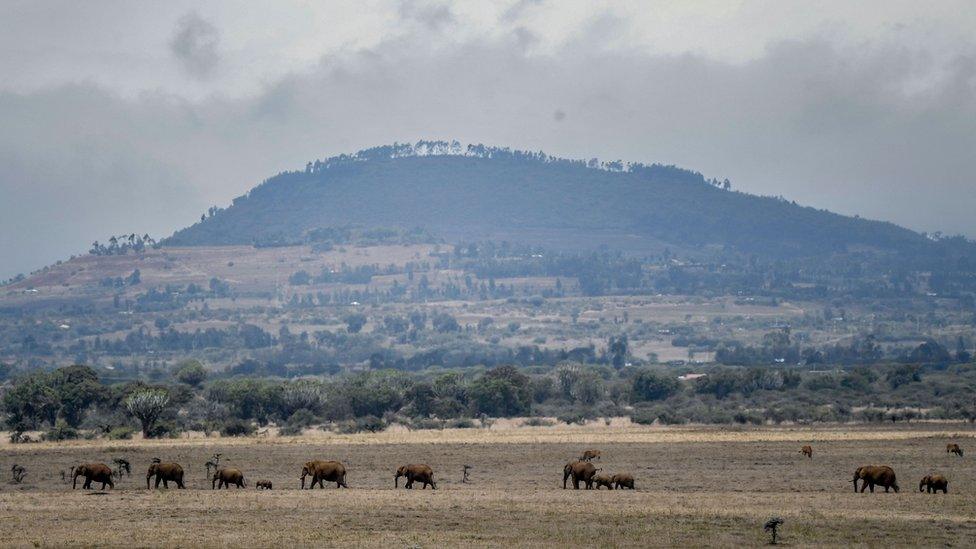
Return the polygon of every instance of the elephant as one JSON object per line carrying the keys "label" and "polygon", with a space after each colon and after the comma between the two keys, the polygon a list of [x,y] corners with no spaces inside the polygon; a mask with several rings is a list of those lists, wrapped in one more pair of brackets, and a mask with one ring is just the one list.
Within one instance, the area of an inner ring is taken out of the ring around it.
{"label": "elephant", "polygon": [[856,470],[852,481],[854,485],[854,491],[857,492],[857,481],[862,479],[861,493],[868,487],[873,494],[875,485],[883,486],[887,493],[891,487],[897,494],[899,490],[895,473],[891,467],[887,466],[862,466]]}
{"label": "elephant", "polygon": [[961,457],[963,456],[963,451],[957,443],[948,443],[946,449],[946,453],[953,453]]}
{"label": "elephant", "polygon": [[309,489],[314,489],[316,482],[323,489],[323,481],[336,482],[338,488],[348,488],[345,480],[346,470],[343,464],[338,461],[328,461],[314,460],[304,464],[301,475],[301,489],[305,489],[305,482],[306,476],[312,475],[312,481]]}
{"label": "elephant", "polygon": [[626,473],[622,473],[613,475],[611,479],[616,489],[627,488],[633,490],[635,489],[635,481],[633,475]]}
{"label": "elephant", "polygon": [[812,447],[809,445],[804,445],[799,452],[809,458],[812,458],[813,452]]}
{"label": "elephant", "polygon": [[606,475],[596,475],[593,477],[593,481],[596,487],[595,489],[599,490],[601,486],[605,486],[609,490],[613,490],[613,483],[612,478]]}
{"label": "elephant", "polygon": [[919,486],[919,492],[937,493],[940,489],[943,493],[947,493],[948,480],[942,475],[927,475],[921,479]]}
{"label": "elephant", "polygon": [[161,481],[166,489],[169,481],[174,481],[179,489],[184,489],[185,486],[183,482],[184,470],[179,464],[171,462],[167,463],[161,463],[158,459],[154,459],[147,472],[146,479],[147,489],[150,489],[150,479],[155,475],[155,489],[159,487]]}
{"label": "elephant", "polygon": [[437,489],[433,477],[433,471],[427,464],[411,464],[398,467],[395,477],[395,488],[398,487],[398,480],[401,476],[406,478],[405,488],[412,489],[413,483],[416,481],[423,483],[423,489],[426,489],[428,483],[433,489]]}
{"label": "elephant", "polygon": [[592,489],[593,483],[593,479],[597,470],[593,464],[589,462],[579,461],[567,463],[564,467],[564,475],[563,488],[567,489],[567,481],[572,475],[574,489],[579,489],[579,482],[582,480],[585,484],[585,489]]}
{"label": "elephant", "polygon": [[222,488],[227,489],[232,484],[236,485],[239,489],[246,487],[246,482],[243,474],[239,469],[233,468],[219,468],[214,474],[212,480],[212,489],[216,488],[218,489]]}
{"label": "elephant", "polygon": [[601,459],[602,454],[600,450],[585,450],[579,458],[579,461],[591,461],[594,459]]}
{"label": "elephant", "polygon": [[260,480],[255,483],[255,485],[257,489],[261,489],[272,490],[273,486],[273,482],[266,480]]}
{"label": "elephant", "polygon": [[112,480],[112,469],[104,463],[91,463],[79,465],[73,469],[73,484],[72,488],[75,490],[78,476],[85,476],[85,481],[83,485],[83,489],[91,489],[91,484],[93,480],[102,484],[101,489],[105,489],[106,483],[110,488],[114,488],[114,484]]}

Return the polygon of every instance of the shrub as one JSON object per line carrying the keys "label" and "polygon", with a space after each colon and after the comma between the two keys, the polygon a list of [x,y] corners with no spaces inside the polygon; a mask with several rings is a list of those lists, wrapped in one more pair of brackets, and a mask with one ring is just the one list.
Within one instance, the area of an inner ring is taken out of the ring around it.
{"label": "shrub", "polygon": [[48,441],[58,441],[71,440],[79,438],[79,434],[77,430],[69,425],[63,420],[58,419],[54,427],[43,435],[43,440]]}
{"label": "shrub", "polygon": [[197,387],[207,379],[208,373],[202,364],[196,360],[188,360],[179,364],[175,369],[174,376],[177,380],[193,387]]}
{"label": "shrub", "polygon": [[247,436],[253,434],[257,428],[250,422],[237,419],[233,419],[226,422],[221,429],[221,434],[225,436]]}
{"label": "shrub", "polygon": [[317,422],[317,419],[313,413],[307,409],[302,408],[293,413],[284,424],[279,431],[281,435],[288,436],[292,436],[300,434],[306,428]]}
{"label": "shrub", "polygon": [[381,418],[371,415],[360,417],[353,420],[342,422],[339,426],[339,432],[345,434],[353,434],[363,432],[379,432],[384,430],[387,425]]}
{"label": "shrub", "polygon": [[136,430],[129,426],[117,426],[110,429],[106,435],[109,440],[126,440],[130,439],[135,431]]}
{"label": "shrub", "polygon": [[525,426],[537,427],[542,426],[546,426],[546,427],[555,425],[555,422],[551,420],[545,418],[531,417],[526,420],[523,424]]}
{"label": "shrub", "polygon": [[632,392],[633,396],[636,401],[650,401],[666,399],[679,391],[680,386],[679,381],[672,376],[664,374],[659,374],[649,370],[643,370],[634,377],[632,384]]}

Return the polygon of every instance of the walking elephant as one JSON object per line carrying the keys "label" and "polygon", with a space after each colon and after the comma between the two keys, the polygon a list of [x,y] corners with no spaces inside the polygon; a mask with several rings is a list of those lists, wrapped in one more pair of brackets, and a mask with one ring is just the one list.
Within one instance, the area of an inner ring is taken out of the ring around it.
{"label": "walking elephant", "polygon": [[611,477],[606,475],[596,475],[592,478],[595,485],[595,489],[599,490],[601,486],[605,486],[609,490],[614,490],[613,482]]}
{"label": "walking elephant", "polygon": [[620,489],[627,488],[633,490],[635,489],[635,480],[632,474],[622,473],[620,474],[615,474],[611,479],[616,489]]}
{"label": "walking elephant", "polygon": [[854,491],[857,492],[857,484],[858,480],[862,481],[861,493],[868,487],[873,494],[875,485],[884,487],[886,492],[893,488],[896,493],[899,491],[895,473],[891,467],[887,466],[862,466],[856,470],[852,481],[854,485]]}
{"label": "walking elephant", "polygon": [[799,453],[809,458],[812,458],[813,453],[812,446],[808,445],[803,445]]}
{"label": "walking elephant", "polygon": [[587,450],[582,453],[578,460],[581,461],[591,461],[595,459],[601,459],[602,453],[600,450],[594,450],[590,449],[592,450]]}
{"label": "walking elephant", "polygon": [[919,486],[919,492],[937,493],[940,489],[943,493],[947,493],[948,480],[942,475],[927,475],[921,479]]}
{"label": "walking elephant", "polygon": [[169,481],[174,481],[179,489],[184,489],[185,486],[183,482],[184,472],[183,468],[179,464],[172,462],[164,463],[159,461],[158,459],[154,459],[147,472],[146,479],[147,489],[150,489],[150,479],[155,476],[155,488],[158,489],[161,481],[166,489]]}
{"label": "walking elephant", "polygon": [[255,483],[256,489],[273,490],[273,485],[272,481],[266,480],[261,480]]}
{"label": "walking elephant", "polygon": [[77,479],[80,475],[85,477],[85,481],[83,484],[83,489],[91,489],[91,485],[92,481],[101,482],[101,489],[104,490],[106,485],[114,489],[114,484],[112,480],[112,471],[110,467],[103,463],[89,463],[76,466],[73,471],[73,484],[72,489],[76,488]]}
{"label": "walking elephant", "polygon": [[436,490],[436,485],[433,478],[433,471],[427,464],[411,464],[398,467],[395,477],[395,488],[398,488],[398,480],[401,476],[406,478],[405,488],[411,489],[415,481],[423,483],[423,490],[429,485]]}
{"label": "walking elephant", "polygon": [[592,489],[593,485],[593,478],[598,470],[591,462],[577,461],[568,463],[564,467],[564,475],[563,488],[567,489],[567,480],[572,477],[574,489],[579,489],[579,482],[583,481],[586,489]]}
{"label": "walking elephant", "polygon": [[324,488],[323,481],[335,482],[338,488],[348,488],[345,481],[346,473],[346,469],[342,463],[338,461],[328,461],[314,460],[304,464],[301,475],[301,489],[305,489],[305,480],[307,476],[311,476],[312,480],[309,489],[313,489],[317,482],[320,488]]}
{"label": "walking elephant", "polygon": [[218,489],[222,488],[227,489],[231,484],[235,485],[239,488],[246,488],[246,482],[243,474],[239,469],[233,468],[220,468],[214,474],[212,480],[212,489]]}
{"label": "walking elephant", "polygon": [[946,453],[952,453],[958,456],[963,457],[963,451],[957,443],[948,443],[946,449]]}

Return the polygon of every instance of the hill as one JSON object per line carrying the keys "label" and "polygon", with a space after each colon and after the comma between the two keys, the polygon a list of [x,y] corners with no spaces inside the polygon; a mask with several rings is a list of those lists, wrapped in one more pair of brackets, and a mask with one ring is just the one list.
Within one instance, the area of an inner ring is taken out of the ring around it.
{"label": "hill", "polygon": [[[234,200],[230,208],[213,210],[203,221],[175,233],[165,244],[182,246],[250,244],[275,245],[307,243],[314,229],[341,226],[422,228],[448,241],[487,239],[543,244],[559,249],[592,249],[601,246],[638,253],[660,253],[665,247],[685,251],[714,249],[755,254],[770,258],[812,257],[871,251],[911,258],[945,255],[932,240],[923,235],[889,223],[844,216],[775,198],[730,191],[698,173],[670,166],[559,159],[543,154],[476,146],[462,149],[458,143],[420,142],[415,145],[395,145],[375,148],[308,164],[305,170],[281,173]],[[974,248],[963,241],[963,247],[970,256]]]}

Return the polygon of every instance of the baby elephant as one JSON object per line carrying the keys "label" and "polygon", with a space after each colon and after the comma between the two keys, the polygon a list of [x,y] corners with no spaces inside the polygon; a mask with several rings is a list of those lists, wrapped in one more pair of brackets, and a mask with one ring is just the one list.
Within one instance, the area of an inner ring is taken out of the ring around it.
{"label": "baby elephant", "polygon": [[922,478],[919,485],[919,492],[937,493],[940,489],[943,493],[947,493],[948,480],[942,475],[929,475]]}
{"label": "baby elephant", "polygon": [[813,452],[812,447],[809,445],[804,445],[799,452],[809,458],[812,458]]}
{"label": "baby elephant", "polygon": [[239,489],[246,486],[245,480],[243,474],[239,469],[233,468],[222,468],[214,473],[212,481],[212,489],[228,488],[232,484],[236,485]]}
{"label": "baby elephant", "polygon": [[963,457],[963,451],[957,443],[948,443],[946,449],[947,453],[952,453],[958,456]]}
{"label": "baby elephant", "polygon": [[429,485],[436,490],[436,485],[433,479],[433,473],[431,467],[425,464],[411,464],[398,467],[395,477],[395,488],[398,487],[398,480],[401,476],[406,478],[405,488],[412,489],[414,481],[423,483],[423,490]]}
{"label": "baby elephant", "polygon": [[635,482],[634,477],[630,474],[622,473],[624,474],[616,474],[610,479],[614,483],[614,487],[617,489],[627,488],[633,490],[635,489]]}
{"label": "baby elephant", "polygon": [[601,475],[593,476],[593,481],[596,486],[597,491],[601,486],[605,486],[609,490],[613,490],[613,482],[612,478],[606,475]]}
{"label": "baby elephant", "polygon": [[594,459],[601,459],[601,450],[585,450],[579,458],[579,461],[591,461]]}
{"label": "baby elephant", "polygon": [[255,485],[257,489],[260,489],[271,490],[273,486],[271,481],[265,480],[260,480],[262,481],[257,481]]}

